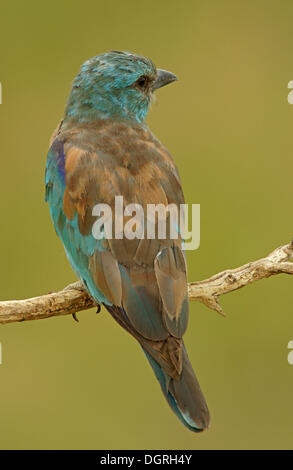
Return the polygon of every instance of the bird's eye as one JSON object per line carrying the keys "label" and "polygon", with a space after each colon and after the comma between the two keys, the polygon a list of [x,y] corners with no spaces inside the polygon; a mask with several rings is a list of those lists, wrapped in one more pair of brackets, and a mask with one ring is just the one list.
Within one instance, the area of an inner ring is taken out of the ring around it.
{"label": "bird's eye", "polygon": [[136,83],[138,87],[143,88],[145,88],[147,83],[147,77],[143,76],[141,76],[137,81]]}

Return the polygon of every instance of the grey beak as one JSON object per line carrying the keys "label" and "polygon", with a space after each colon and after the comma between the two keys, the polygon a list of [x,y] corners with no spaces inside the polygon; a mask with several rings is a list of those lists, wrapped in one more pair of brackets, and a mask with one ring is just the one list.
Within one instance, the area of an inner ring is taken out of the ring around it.
{"label": "grey beak", "polygon": [[152,90],[154,91],[168,84],[178,80],[178,79],[175,74],[172,73],[168,71],[160,69],[157,69],[157,77],[153,85]]}

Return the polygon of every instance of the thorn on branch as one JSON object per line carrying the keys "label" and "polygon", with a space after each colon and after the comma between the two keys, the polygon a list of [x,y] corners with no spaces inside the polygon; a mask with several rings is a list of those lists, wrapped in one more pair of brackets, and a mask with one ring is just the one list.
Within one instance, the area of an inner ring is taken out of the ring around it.
{"label": "thorn on branch", "polygon": [[224,317],[228,317],[227,316],[223,310],[219,303],[218,296],[214,294],[215,295],[213,295],[209,297],[203,297],[201,300],[207,307],[215,311]]}

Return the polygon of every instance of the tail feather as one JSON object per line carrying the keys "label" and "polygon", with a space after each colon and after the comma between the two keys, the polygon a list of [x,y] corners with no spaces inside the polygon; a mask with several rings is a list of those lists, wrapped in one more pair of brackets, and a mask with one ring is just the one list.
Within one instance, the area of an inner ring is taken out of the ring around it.
{"label": "tail feather", "polygon": [[[161,386],[164,395],[171,408],[177,416],[187,428],[195,432],[201,432],[209,426],[210,417],[207,405],[199,384],[191,365],[184,344],[182,346],[182,371],[178,378],[173,378],[165,372],[159,364],[145,349],[149,343],[151,351],[151,343],[141,337],[134,329],[130,323],[124,309],[114,306],[105,305],[106,308],[117,322],[133,336],[138,340]],[[161,362],[162,366],[165,363]],[[174,372],[174,365],[172,368]]]}
{"label": "tail feather", "polygon": [[164,395],[171,408],[177,416],[183,423],[186,427],[195,432],[201,432],[209,426],[210,418],[209,411],[204,397],[197,379],[193,370],[186,351],[185,346],[183,346],[183,361],[182,372],[178,380],[168,376],[154,359],[144,350],[144,352],[160,384]]}

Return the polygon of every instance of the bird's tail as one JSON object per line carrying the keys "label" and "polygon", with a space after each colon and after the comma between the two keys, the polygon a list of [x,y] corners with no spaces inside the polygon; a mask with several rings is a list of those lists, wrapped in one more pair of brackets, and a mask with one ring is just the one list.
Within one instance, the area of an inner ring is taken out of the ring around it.
{"label": "bird's tail", "polygon": [[191,365],[184,344],[183,346],[183,352],[182,371],[178,379],[175,379],[168,376],[157,362],[144,350],[146,356],[161,386],[164,395],[171,408],[186,427],[195,432],[201,432],[209,426],[210,417],[208,408],[199,384]]}

